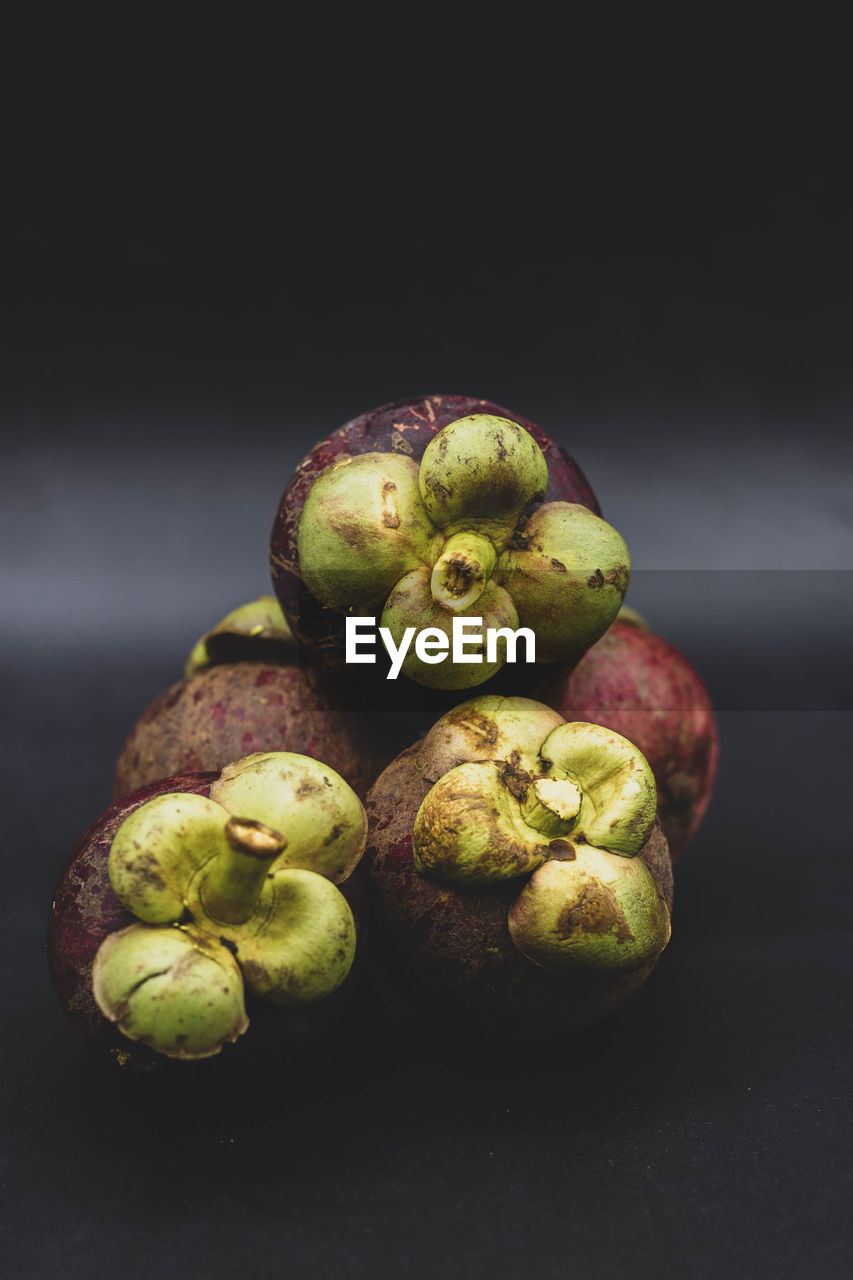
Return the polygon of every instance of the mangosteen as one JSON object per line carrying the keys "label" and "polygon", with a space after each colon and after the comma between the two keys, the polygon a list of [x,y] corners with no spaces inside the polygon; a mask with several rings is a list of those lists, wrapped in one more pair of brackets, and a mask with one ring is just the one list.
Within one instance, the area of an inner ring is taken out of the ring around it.
{"label": "mangosteen", "polygon": [[[536,662],[574,662],[608,628],[623,600],[630,573],[630,558],[624,540],[599,516],[597,503],[576,464],[531,422],[495,405],[465,397],[432,397],[385,406],[352,421],[314,449],[298,468],[281,501],[272,534],[271,563],[274,586],[296,636],[316,664],[339,669],[346,661],[346,619],[376,617],[389,651],[403,654],[396,667],[423,687],[457,693],[492,679],[512,656],[509,644],[534,644]],[[455,621],[477,618],[481,635],[458,660],[449,656]]]}
{"label": "mangosteen", "polygon": [[566,718],[588,720],[612,729],[633,741],[645,755],[654,773],[658,794],[658,812],[674,864],[681,857],[702,822],[712,794],[718,758],[718,735],[710,696],[697,671],[675,647],[651,630],[648,625],[634,610],[625,607],[607,632],[585,655],[573,670],[565,671],[546,685],[539,697]]}
{"label": "mangosteen", "polygon": [[614,1009],[647,979],[670,936],[672,877],[666,839],[656,817],[655,780],[644,756],[625,737],[592,723],[566,721],[551,708],[530,699],[487,695],[467,701],[439,719],[423,740],[404,751],[381,775],[367,797],[369,832],[365,861],[372,934],[402,989],[455,1026],[520,1040],[554,1041],[588,1026]]}
{"label": "mangosteen", "polygon": [[224,1046],[258,1030],[257,1052],[296,1053],[323,1037],[345,1006],[363,913],[355,871],[366,839],[366,817],[360,799],[334,770],[306,756],[266,751],[232,763],[217,774],[191,774],[160,780],[114,803],[81,838],[58,886],[48,927],[48,960],[55,988],[72,1021],[84,1034],[107,1045],[120,1062],[146,1066],[166,1060],[194,1061],[218,1055]]}
{"label": "mangosteen", "polygon": [[325,761],[362,796],[381,768],[361,716],[347,706],[347,699],[328,673],[324,674],[299,661],[295,640],[275,598],[266,595],[230,613],[196,643],[187,662],[183,679],[159,695],[141,716],[124,742],[116,767],[114,795],[118,797],[164,776],[218,770],[235,760],[257,751],[292,751]]}

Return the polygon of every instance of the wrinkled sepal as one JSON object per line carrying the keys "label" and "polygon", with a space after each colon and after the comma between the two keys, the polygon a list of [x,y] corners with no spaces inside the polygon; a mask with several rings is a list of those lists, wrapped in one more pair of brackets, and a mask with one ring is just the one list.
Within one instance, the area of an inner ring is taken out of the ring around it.
{"label": "wrinkled sepal", "polygon": [[655,960],[670,938],[670,915],[643,860],[629,859],[587,846],[577,845],[574,859],[547,862],[534,873],[512,906],[508,916],[510,934],[517,949],[535,964],[558,974],[575,970],[632,970]]}
{"label": "wrinkled sepal", "polygon": [[215,1056],[226,1042],[235,1041],[247,1028],[242,976],[232,953],[216,939],[193,928],[136,924],[106,937],[96,955],[92,975],[93,994],[101,1011],[130,1040],[141,1042],[169,1058],[196,1059]]}

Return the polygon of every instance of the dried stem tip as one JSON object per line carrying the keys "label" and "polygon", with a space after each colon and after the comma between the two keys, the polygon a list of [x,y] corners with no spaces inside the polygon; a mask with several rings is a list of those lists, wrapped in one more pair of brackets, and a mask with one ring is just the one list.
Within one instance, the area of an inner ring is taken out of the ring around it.
{"label": "dried stem tip", "polygon": [[526,823],[550,838],[568,835],[573,828],[581,808],[582,791],[571,779],[538,778],[529,788],[522,806],[522,815]]}
{"label": "dried stem tip", "polygon": [[495,547],[488,538],[473,532],[462,532],[454,535],[447,540],[442,554],[434,566],[431,577],[431,593],[436,603],[454,612],[460,612],[474,604],[480,597],[494,570],[496,559]]}
{"label": "dried stem tip", "polygon": [[210,916],[225,923],[242,923],[252,914],[270,867],[286,847],[287,841],[279,832],[261,822],[232,816],[225,825],[226,846],[212,862],[205,879],[201,894],[205,910]]}

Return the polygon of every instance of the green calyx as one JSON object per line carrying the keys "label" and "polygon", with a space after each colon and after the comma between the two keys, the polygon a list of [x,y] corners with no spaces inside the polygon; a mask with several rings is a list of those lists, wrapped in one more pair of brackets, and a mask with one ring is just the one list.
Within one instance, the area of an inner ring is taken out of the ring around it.
{"label": "green calyx", "polygon": [[[320,474],[309,492],[300,518],[297,539],[300,569],[305,585],[322,605],[343,614],[382,609],[382,622],[398,644],[407,627],[437,629],[449,635],[454,616],[482,617],[484,627],[530,628],[535,634],[537,660],[554,661],[577,657],[606,631],[621,605],[631,571],[627,547],[616,531],[584,507],[566,503],[543,503],[548,484],[547,463],[533,437],[510,419],[476,413],[448,424],[430,441],[419,464],[399,454],[372,453],[339,460]],[[462,663],[449,656],[431,661],[411,650],[401,669],[414,680],[429,687],[465,689],[484,682],[506,662],[506,644],[499,643],[491,662]]]}
{"label": "green calyx", "polygon": [[295,653],[296,641],[278,602],[274,597],[265,595],[232,611],[196,642],[185,664],[184,676],[189,677],[213,665],[240,660],[260,660],[285,661]]}
{"label": "green calyx", "polygon": [[415,815],[412,858],[419,873],[452,885],[485,885],[526,877],[526,882],[508,915],[510,934],[517,948],[532,961],[557,973],[579,968],[634,969],[654,959],[669,939],[669,913],[644,862],[636,857],[649,837],[656,815],[656,789],[648,762],[630,741],[604,727],[580,722],[567,723],[548,709],[526,699],[481,698],[470,701],[442,718],[424,740],[417,767],[434,784]]}
{"label": "green calyx", "polygon": [[[340,776],[319,762],[291,753],[259,753],[225,768],[208,798],[192,794],[161,794],[137,808],[119,827],[109,853],[109,877],[115,894],[141,922],[104,940],[93,969],[93,990],[101,1011],[131,1039],[139,1039],[166,1056],[207,1057],[246,1030],[243,990],[276,1004],[306,1004],[329,996],[346,978],[355,954],[355,925],[348,903],[332,881],[345,880],[361,856],[366,839],[366,819],[360,802]],[[231,976],[214,991],[222,970]]]}

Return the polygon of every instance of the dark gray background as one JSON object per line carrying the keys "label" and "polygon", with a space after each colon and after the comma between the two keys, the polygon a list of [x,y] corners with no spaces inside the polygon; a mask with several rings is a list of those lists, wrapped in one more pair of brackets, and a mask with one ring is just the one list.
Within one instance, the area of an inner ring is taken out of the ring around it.
{"label": "dark gray background", "polygon": [[[849,18],[753,19],[744,6],[572,5],[565,30],[483,6],[446,24],[436,13],[292,17],[286,33],[212,5],[39,6],[9,22],[10,151],[0,385],[4,437],[2,563],[6,898],[3,1070],[9,1117],[3,1207],[14,1276],[147,1275],[166,1266],[188,1275],[530,1275],[838,1276],[844,1270],[849,1196],[849,828],[842,813],[850,755],[851,277],[843,183]],[[343,1052],[304,1077],[266,1080],[240,1097],[131,1081],[91,1059],[65,1023],[46,979],[42,942],[52,887],[74,840],[109,800],[114,759],[127,728],[154,694],[174,680],[197,633],[234,604],[268,588],[265,547],[278,496],[306,448],[349,417],[385,400],[433,392],[484,395],[536,420],[577,458],[635,557],[630,601],[698,664],[718,705],[722,747],[719,787],[705,826],[679,871],[674,937],[652,981],[629,1008],[569,1053],[483,1057],[406,1025],[387,1030],[368,1014]]]}

